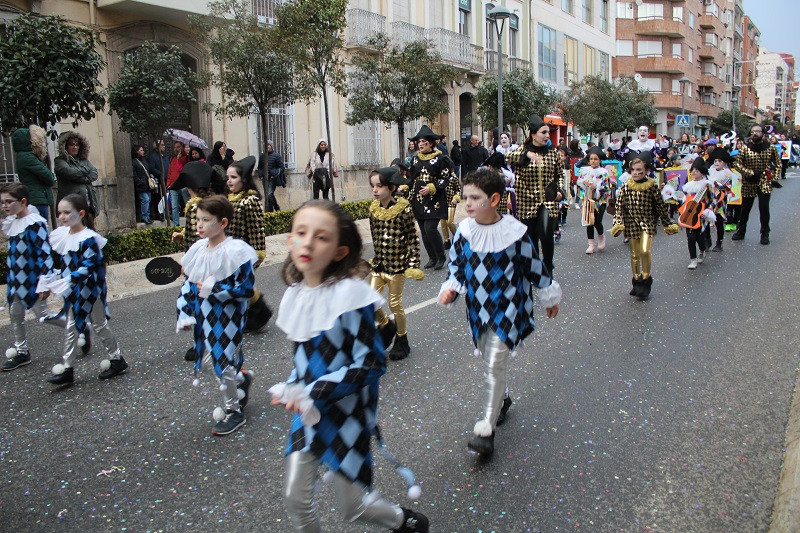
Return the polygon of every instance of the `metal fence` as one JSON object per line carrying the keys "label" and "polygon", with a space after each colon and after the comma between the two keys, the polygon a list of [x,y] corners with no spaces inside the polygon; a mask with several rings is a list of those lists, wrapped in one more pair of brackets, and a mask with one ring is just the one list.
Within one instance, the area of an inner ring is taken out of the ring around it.
{"label": "metal fence", "polygon": [[[262,126],[260,118],[256,114],[255,118],[257,126],[257,137],[260,148],[262,139],[274,141],[273,148],[279,152],[282,156],[287,169],[294,169],[297,165],[297,147],[295,146],[294,131],[294,115],[292,106],[271,108],[267,116],[267,132],[262,131]],[[307,149],[309,152],[316,147],[312,147]],[[301,151],[307,147],[300,147]]]}

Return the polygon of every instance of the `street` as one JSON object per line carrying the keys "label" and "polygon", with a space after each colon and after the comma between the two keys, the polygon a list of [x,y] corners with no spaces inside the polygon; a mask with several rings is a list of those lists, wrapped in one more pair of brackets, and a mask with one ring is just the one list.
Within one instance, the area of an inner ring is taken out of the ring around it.
{"label": "street", "polygon": [[[385,498],[427,514],[433,531],[484,532],[560,531],[579,528],[591,531],[767,531],[775,498],[791,396],[797,378],[800,299],[797,236],[800,231],[800,171],[793,169],[772,196],[771,245],[760,246],[756,205],[745,241],[731,242],[726,232],[723,253],[708,253],[706,262],[691,272],[684,233],[666,237],[660,227],[653,246],[653,290],[648,303],[629,297],[631,273],[627,245],[609,236],[607,250],[588,257],[579,212],[571,208],[563,238],[555,253],[555,275],[565,291],[558,317],[549,321],[537,307],[537,329],[509,365],[509,386],[514,403],[505,424],[497,430],[495,456],[484,462],[465,447],[482,404],[482,363],[473,353],[462,301],[450,311],[432,302],[446,273],[428,270],[424,282],[406,281],[405,298],[412,355],[404,361],[390,362],[381,383],[379,422],[391,452],[414,471],[423,489],[419,502],[409,502],[402,478],[376,453],[376,487]],[[193,371],[183,357],[191,336],[175,333],[175,289],[111,302],[111,324],[131,369],[109,382],[96,379],[104,352],[98,341],[91,355],[78,360],[75,385],[55,390],[46,380],[60,353],[62,330],[28,321],[33,364],[0,375],[0,531],[291,531],[282,500],[283,456],[291,420],[284,410],[269,405],[268,388],[291,372],[291,345],[272,322],[264,333],[245,337],[245,366],[256,374],[244,428],[224,438],[211,435],[212,411],[220,403],[218,384],[204,373],[199,389],[192,387]],[[332,487],[325,484],[317,498],[325,531],[365,531],[340,519]],[[257,285],[275,310],[284,290],[279,264],[258,269]],[[0,347],[13,346],[10,326],[0,328]]]}

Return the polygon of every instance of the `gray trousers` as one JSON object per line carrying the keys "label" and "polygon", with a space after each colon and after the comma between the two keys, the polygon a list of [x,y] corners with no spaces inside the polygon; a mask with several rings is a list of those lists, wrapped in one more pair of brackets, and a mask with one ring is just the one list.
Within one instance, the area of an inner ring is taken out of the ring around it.
{"label": "gray trousers", "polygon": [[[89,317],[89,321],[96,337],[100,338],[108,354],[110,359],[121,359],[122,357],[116,338],[108,325],[104,307],[101,301],[97,301],[95,304]],[[46,321],[46,323],[61,326],[65,328],[65,335],[63,347],[63,359],[65,367],[73,367],[77,356],[77,346],[79,334],[75,324],[73,313],[71,307],[67,312],[66,317]]]}
{"label": "gray trousers", "polygon": [[507,363],[510,350],[493,331],[487,330],[478,338],[478,347],[484,359],[484,374],[485,392],[484,419],[494,428],[501,409],[503,400],[507,395]]}
{"label": "gray trousers", "polygon": [[[10,305],[9,311],[15,343],[15,347],[18,353],[29,353],[29,348],[27,342],[25,319],[26,310],[25,305],[18,296],[14,295]],[[37,299],[31,309],[37,318],[49,317],[50,313],[44,300]]]}
{"label": "gray trousers", "polygon": [[240,407],[237,389],[236,371],[234,367],[228,366],[224,369],[221,376],[217,376],[215,371],[213,358],[207,350],[202,359],[201,368],[211,375],[218,378],[221,386],[224,408],[227,411],[239,411]]}

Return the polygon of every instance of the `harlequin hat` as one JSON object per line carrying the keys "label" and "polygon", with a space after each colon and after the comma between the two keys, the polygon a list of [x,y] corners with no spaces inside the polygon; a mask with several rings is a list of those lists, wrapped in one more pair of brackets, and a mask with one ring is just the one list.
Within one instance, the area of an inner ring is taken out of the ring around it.
{"label": "harlequin hat", "polygon": [[243,167],[242,173],[242,177],[249,176],[251,175],[256,164],[256,159],[253,155],[246,157],[236,163]]}
{"label": "harlequin hat", "polygon": [[398,187],[402,185],[408,185],[408,181],[400,174],[397,167],[391,167],[391,166],[372,170],[370,174],[377,174],[385,178],[389,183],[394,185]]}
{"label": "harlequin hat", "polygon": [[423,125],[415,136],[408,139],[412,141],[417,141],[421,139],[425,139],[431,141],[435,141],[442,140],[443,136],[435,134],[428,125]]}
{"label": "harlequin hat", "polygon": [[725,162],[727,164],[731,164],[732,158],[728,151],[721,147],[717,146],[717,147],[713,149],[709,156],[709,161],[713,161],[719,159]]}
{"label": "harlequin hat", "polygon": [[629,165],[637,160],[641,160],[645,164],[645,168],[649,169],[653,169],[652,156],[649,151],[643,151],[638,153],[633,151],[631,151],[626,154],[625,159],[626,163]]}
{"label": "harlequin hat", "polygon": [[213,171],[211,167],[203,161],[193,161],[185,164],[178,177],[169,189],[172,190],[179,190],[187,187],[194,190],[207,189],[211,188],[211,178]]}
{"label": "harlequin hat", "polygon": [[396,166],[404,171],[409,171],[410,167],[403,162],[400,158],[396,158],[391,161],[390,166]]}
{"label": "harlequin hat", "polygon": [[709,174],[709,170],[705,160],[701,157],[697,157],[692,163],[690,170],[697,170],[706,176]]}
{"label": "harlequin hat", "polygon": [[486,159],[483,163],[484,166],[490,166],[496,169],[506,168],[506,163],[505,158],[503,153],[496,151]]}
{"label": "harlequin hat", "polygon": [[530,133],[534,133],[538,131],[542,126],[546,125],[543,119],[538,115],[533,114],[529,119],[528,125]]}

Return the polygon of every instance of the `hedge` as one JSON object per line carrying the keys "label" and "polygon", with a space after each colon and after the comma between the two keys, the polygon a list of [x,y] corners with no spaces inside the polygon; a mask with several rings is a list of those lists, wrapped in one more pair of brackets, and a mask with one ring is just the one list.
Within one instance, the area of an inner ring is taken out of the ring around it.
{"label": "hedge", "polygon": [[[107,264],[119,263],[172,254],[182,251],[183,247],[172,242],[171,237],[175,227],[161,227],[141,230],[136,230],[122,234],[110,234],[106,236],[108,242],[103,250],[105,258]],[[291,220],[296,210],[286,210],[264,214],[267,236],[289,232]],[[344,202],[340,204],[356,220],[368,218],[371,200],[361,200],[363,201]],[[0,282],[5,282],[7,271],[6,259],[7,250],[0,250]]]}

